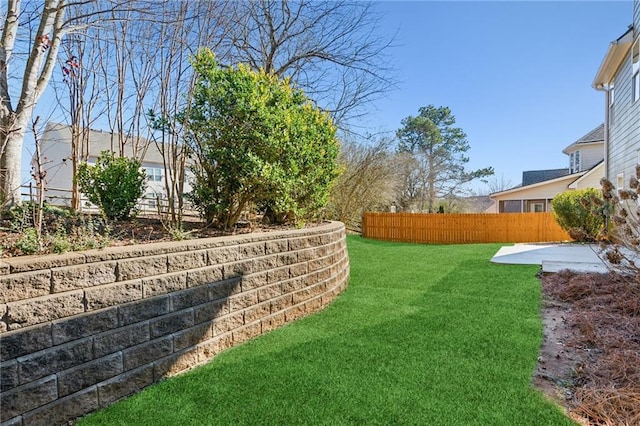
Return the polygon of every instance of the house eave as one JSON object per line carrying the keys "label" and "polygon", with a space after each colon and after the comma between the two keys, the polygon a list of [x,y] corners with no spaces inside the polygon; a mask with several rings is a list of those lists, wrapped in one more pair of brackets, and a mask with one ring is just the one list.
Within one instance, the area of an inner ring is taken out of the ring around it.
{"label": "house eave", "polygon": [[591,142],[587,142],[573,143],[562,150],[563,153],[568,155],[570,150],[575,147],[581,147],[599,145],[604,145],[604,141],[595,141]]}
{"label": "house eave", "polygon": [[578,185],[582,180],[586,179],[591,175],[595,173],[599,170],[604,168],[604,161],[605,160],[601,161],[595,165],[580,177],[570,184],[568,186],[569,189],[577,189]]}
{"label": "house eave", "polygon": [[603,89],[612,83],[620,67],[624,61],[632,45],[633,39],[633,28],[631,25],[628,30],[619,38],[610,44],[607,52],[599,68],[592,85],[596,89]]}
{"label": "house eave", "polygon": [[539,182],[529,185],[521,186],[503,191],[490,194],[489,196],[492,200],[495,197],[516,193],[520,191],[538,188],[542,186],[560,182],[566,180],[571,182],[567,186],[571,185],[574,182],[583,176],[588,171],[581,171],[583,172],[575,173],[571,174],[548,180]]}

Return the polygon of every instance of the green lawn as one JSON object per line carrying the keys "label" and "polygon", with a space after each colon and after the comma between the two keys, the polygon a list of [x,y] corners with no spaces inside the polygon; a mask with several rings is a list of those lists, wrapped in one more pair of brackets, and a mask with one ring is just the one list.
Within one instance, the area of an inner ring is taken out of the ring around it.
{"label": "green lawn", "polygon": [[467,425],[572,425],[559,409],[530,386],[543,333],[539,315],[540,285],[535,276],[538,267],[495,265],[488,261],[499,245],[462,245],[438,246],[385,243],[349,236],[348,245],[351,262],[351,279],[346,291],[326,310],[225,352],[208,364],[189,373],[158,384],[131,398],[84,419],[81,425],[290,425],[294,424]]}

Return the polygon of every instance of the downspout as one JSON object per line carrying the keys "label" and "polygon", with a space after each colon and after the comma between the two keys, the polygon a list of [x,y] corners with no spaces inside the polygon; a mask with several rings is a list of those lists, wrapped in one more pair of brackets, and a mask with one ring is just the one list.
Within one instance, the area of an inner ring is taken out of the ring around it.
{"label": "downspout", "polygon": [[[604,167],[605,169],[604,178],[610,182],[609,175],[609,148],[610,126],[610,89],[608,85],[598,85],[594,87],[597,91],[601,91],[605,93],[605,109],[604,134],[603,136],[604,140]],[[604,226],[605,232],[607,235],[610,225],[610,221],[609,214],[604,214]]]}
{"label": "downspout", "polygon": [[601,91],[605,93],[605,109],[604,132],[604,157],[605,179],[610,181],[609,174],[609,148],[610,126],[610,91],[608,86],[603,85],[599,85],[595,87],[596,90]]}

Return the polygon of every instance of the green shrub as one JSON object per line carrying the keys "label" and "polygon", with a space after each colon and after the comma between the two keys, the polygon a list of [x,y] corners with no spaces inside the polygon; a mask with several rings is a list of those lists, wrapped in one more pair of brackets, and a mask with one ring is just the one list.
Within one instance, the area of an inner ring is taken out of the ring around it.
{"label": "green shrub", "polygon": [[103,150],[93,167],[83,162],[79,166],[76,178],[81,192],[86,195],[90,202],[98,206],[105,216],[109,219],[125,219],[131,216],[138,199],[143,195],[145,188],[145,172],[141,170],[141,163],[136,160],[123,157],[116,158],[113,152]]}
{"label": "green shrub", "polygon": [[35,228],[26,228],[23,232],[21,238],[16,242],[16,246],[23,254],[28,255],[34,254],[40,251],[42,246],[38,238],[37,231]]}
{"label": "green shrub", "polygon": [[294,222],[298,223],[317,214],[327,203],[331,185],[338,174],[337,159],[339,148],[335,126],[326,112],[320,110],[298,88],[293,88],[288,80],[262,70],[254,71],[247,66],[219,67],[212,52],[202,49],[192,60],[197,79],[188,115],[186,139],[196,158],[190,200],[209,223],[226,229],[235,225],[241,214],[251,206],[256,205],[272,223]]}
{"label": "green shrub", "polygon": [[64,230],[60,230],[51,236],[50,235],[51,242],[50,240],[51,251],[58,254],[67,252],[72,250],[72,245],[69,239]]}
{"label": "green shrub", "polygon": [[586,188],[579,190],[570,190],[556,196],[552,201],[552,206],[556,220],[561,227],[576,241],[592,241],[600,237],[603,230],[605,222],[604,201],[600,190],[593,188]]}

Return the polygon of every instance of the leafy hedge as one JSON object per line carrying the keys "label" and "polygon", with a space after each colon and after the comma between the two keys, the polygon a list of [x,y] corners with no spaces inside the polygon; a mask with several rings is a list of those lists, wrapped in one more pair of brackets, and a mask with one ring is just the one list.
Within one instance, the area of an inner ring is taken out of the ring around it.
{"label": "leafy hedge", "polygon": [[601,234],[604,229],[605,221],[604,202],[601,190],[593,188],[587,188],[579,190],[570,190],[556,196],[552,201],[553,212],[557,222],[575,241],[592,241],[597,239]]}

